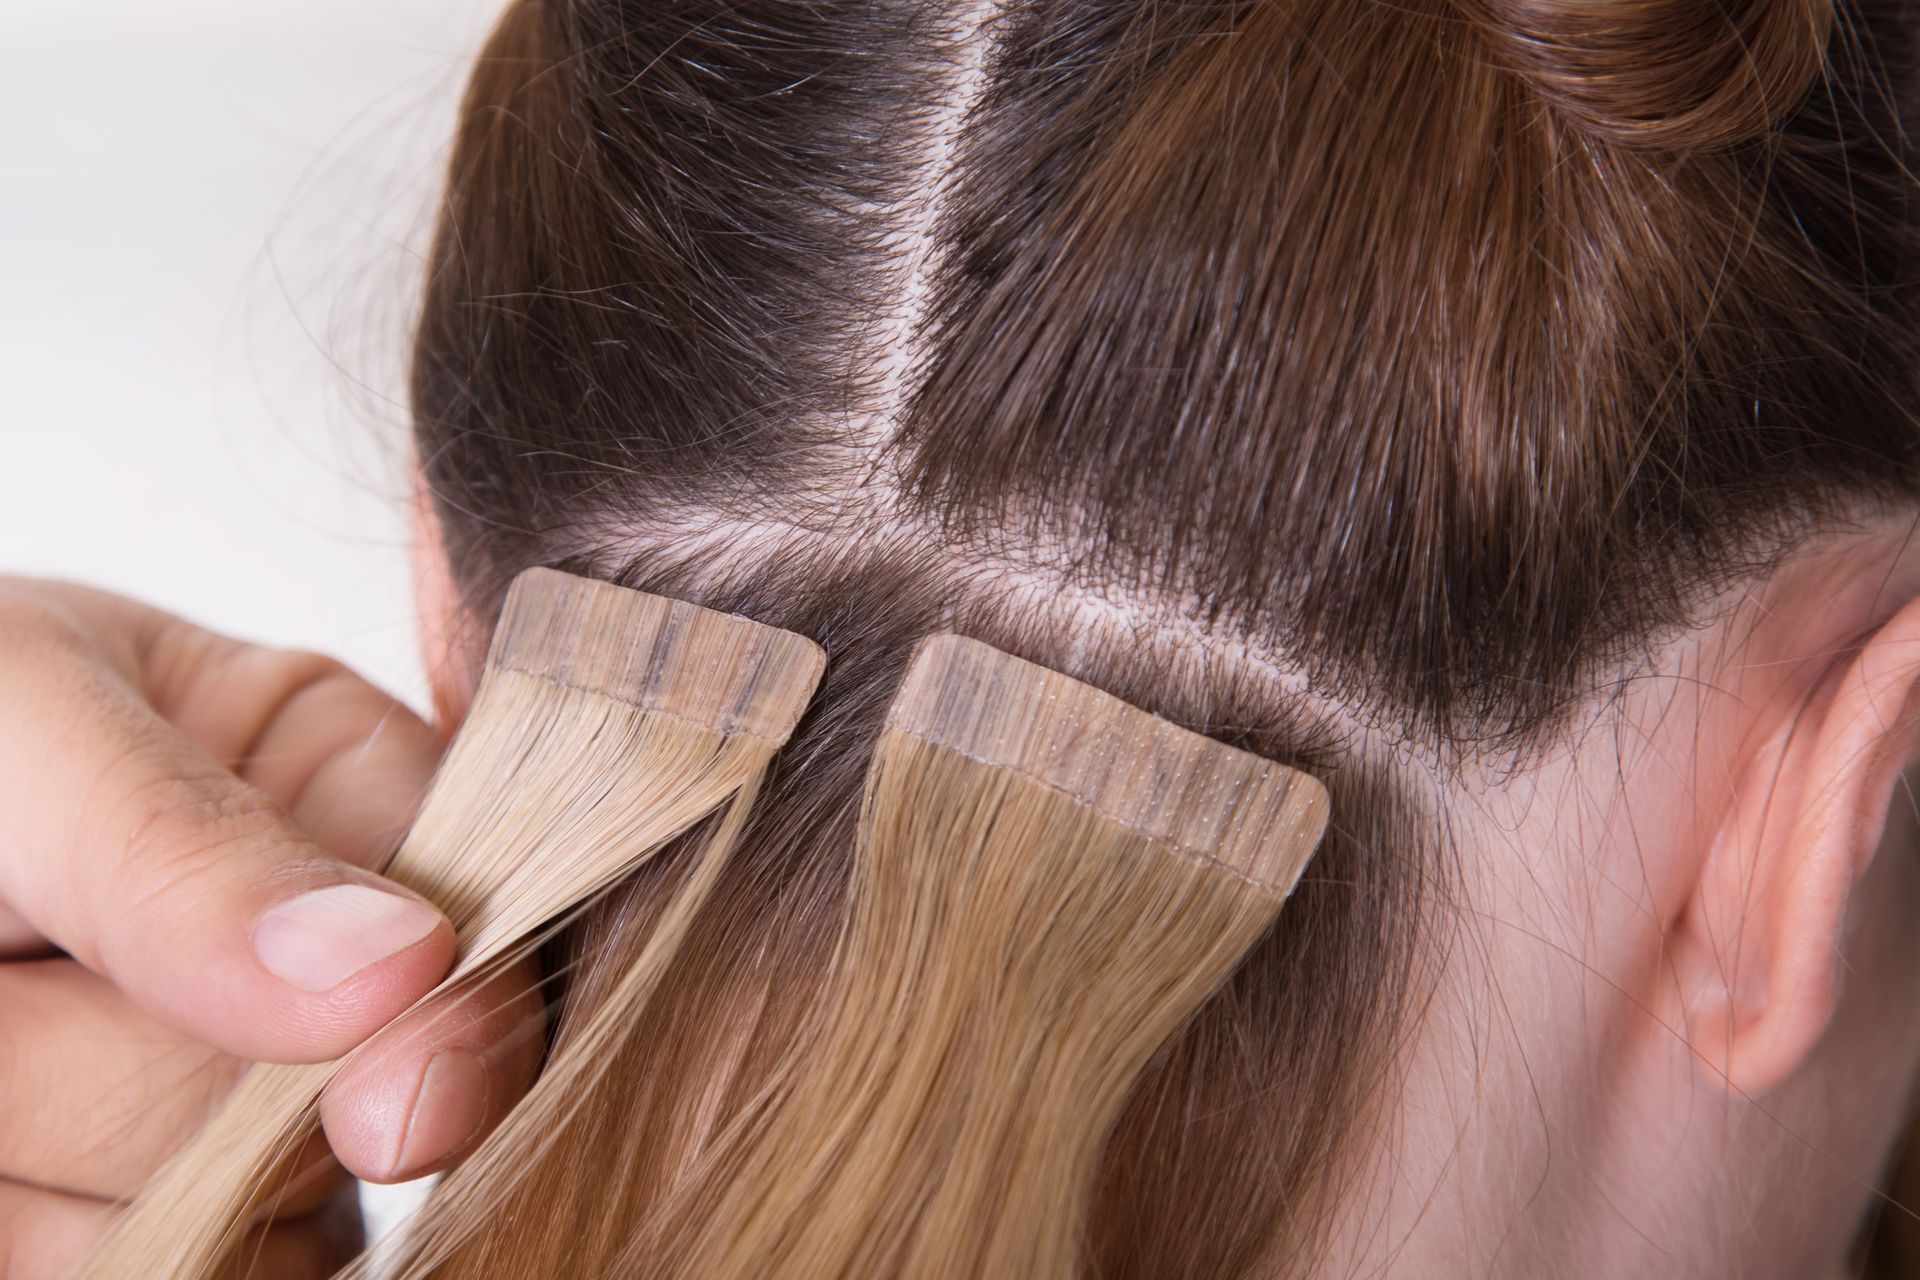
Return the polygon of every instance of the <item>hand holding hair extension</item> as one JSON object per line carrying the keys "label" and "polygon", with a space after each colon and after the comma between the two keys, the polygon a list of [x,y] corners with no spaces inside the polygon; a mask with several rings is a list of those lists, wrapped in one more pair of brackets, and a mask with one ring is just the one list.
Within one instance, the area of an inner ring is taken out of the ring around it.
{"label": "hand holding hair extension", "polygon": [[851,912],[817,1027],[748,1112],[724,1132],[629,1250],[630,1274],[693,1278],[892,1276],[1066,1277],[1078,1273],[1088,1205],[1104,1140],[1145,1063],[1225,981],[1273,920],[1323,832],[1328,798],[1317,780],[1171,725],[1098,690],[969,640],[946,634],[924,641],[890,713],[867,778]]}
{"label": "hand holding hair extension", "polygon": [[[460,958],[440,990],[483,978],[534,948],[557,927],[668,842],[719,810],[729,810],[707,843],[709,861],[721,860],[762,772],[797,722],[824,668],[824,655],[811,641],[758,623],[543,569],[521,573],[507,599],[470,716],[435,780],[419,818],[386,873],[432,898],[445,909],[461,938]],[[316,1098],[338,1064],[255,1067],[192,1145],[160,1172],[80,1274],[88,1277],[199,1280],[237,1262],[234,1253],[273,1176],[313,1129]]]}

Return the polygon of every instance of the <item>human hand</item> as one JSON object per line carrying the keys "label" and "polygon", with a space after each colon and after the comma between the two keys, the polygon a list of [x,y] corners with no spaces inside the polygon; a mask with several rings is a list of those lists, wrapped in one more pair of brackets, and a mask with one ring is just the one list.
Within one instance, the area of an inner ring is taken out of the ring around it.
{"label": "human hand", "polygon": [[[375,874],[413,817],[444,743],[404,706],[326,657],[244,644],[123,598],[71,584],[0,577],[0,1261],[9,1279],[58,1275],[94,1242],[113,1212],[203,1120],[249,1060],[300,1062],[331,1060],[365,1041],[446,975],[456,948],[451,926],[429,902]],[[330,1085],[321,1107],[328,1146],[302,1156],[275,1206],[282,1220],[264,1232],[262,1266],[277,1277],[323,1269],[318,1209],[342,1186],[341,1166],[375,1182],[415,1176],[443,1167],[472,1146],[522,1092],[538,1065],[545,1015],[525,967],[376,1036]]]}

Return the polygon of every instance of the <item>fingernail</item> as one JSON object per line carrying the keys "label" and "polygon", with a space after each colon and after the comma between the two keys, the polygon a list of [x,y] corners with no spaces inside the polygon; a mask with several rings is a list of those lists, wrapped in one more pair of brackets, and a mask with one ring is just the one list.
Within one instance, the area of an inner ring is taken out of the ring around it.
{"label": "fingernail", "polygon": [[443,919],[437,910],[426,903],[362,885],[340,884],[308,892],[269,909],[255,924],[251,945],[261,965],[278,978],[310,992],[328,991],[361,970],[428,937]]}
{"label": "fingernail", "polygon": [[424,1071],[391,1174],[395,1179],[425,1168],[459,1151],[475,1136],[485,1118],[490,1085],[488,1074],[476,1054],[461,1048],[446,1048],[433,1057]]}

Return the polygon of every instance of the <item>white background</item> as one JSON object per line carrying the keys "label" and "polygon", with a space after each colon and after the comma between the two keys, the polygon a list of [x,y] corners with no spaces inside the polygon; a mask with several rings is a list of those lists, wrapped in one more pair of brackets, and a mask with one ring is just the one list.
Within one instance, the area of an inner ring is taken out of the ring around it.
{"label": "white background", "polygon": [[71,577],[136,595],[239,636],[333,652],[421,707],[405,543],[404,344],[419,255],[461,83],[498,0],[185,0],[39,4],[0,0],[0,572]]}
{"label": "white background", "polygon": [[[238,636],[335,653],[424,710],[406,553],[404,350],[418,262],[459,89],[498,0],[99,0],[79,5],[0,0],[0,572],[74,578],[137,596]],[[377,1232],[406,1200],[386,1192],[372,1201]]]}

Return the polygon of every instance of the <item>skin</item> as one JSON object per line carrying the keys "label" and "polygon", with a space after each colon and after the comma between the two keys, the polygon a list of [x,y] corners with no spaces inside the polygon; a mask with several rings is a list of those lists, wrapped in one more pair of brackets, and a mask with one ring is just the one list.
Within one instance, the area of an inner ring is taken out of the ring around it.
{"label": "skin", "polygon": [[1611,706],[1593,711],[1566,743],[1516,776],[1488,775],[1434,792],[1462,846],[1433,1001],[1419,1025],[1378,1146],[1363,1153],[1358,1185],[1343,1201],[1326,1275],[1838,1278],[1853,1235],[1873,1208],[1920,1069],[1920,836],[1911,789],[1920,747],[1920,565],[1909,513],[1821,542],[1728,601],[1722,621],[1681,638]]}

